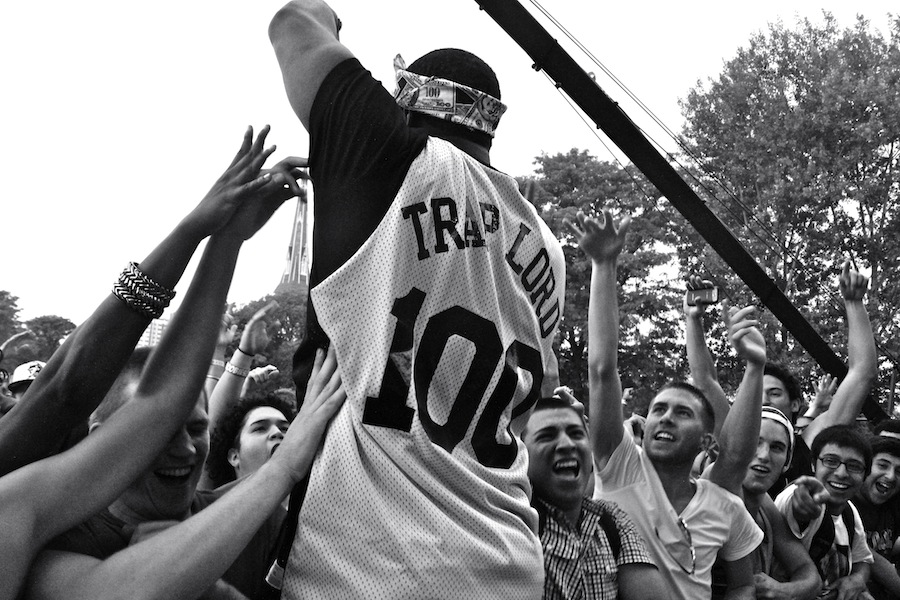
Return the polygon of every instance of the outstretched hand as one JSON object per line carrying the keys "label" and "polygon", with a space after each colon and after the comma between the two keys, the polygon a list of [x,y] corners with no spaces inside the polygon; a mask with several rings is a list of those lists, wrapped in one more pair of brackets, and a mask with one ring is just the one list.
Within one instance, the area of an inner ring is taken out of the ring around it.
{"label": "outstretched hand", "polygon": [[868,288],[868,278],[851,268],[849,260],[844,263],[841,275],[839,277],[839,288],[842,295],[846,301],[851,301],[862,300]]}
{"label": "outstretched hand", "polygon": [[218,231],[227,224],[242,203],[244,196],[258,190],[271,181],[273,175],[259,172],[265,161],[274,151],[276,147],[263,148],[270,126],[264,126],[254,142],[253,137],[253,128],[249,126],[245,133],[242,144],[232,162],[203,199],[185,220],[202,239]]}
{"label": "outstretched hand", "polygon": [[756,309],[753,305],[738,309],[726,306],[723,312],[725,316],[725,324],[728,329],[730,342],[740,357],[749,363],[759,365],[764,365],[766,361],[766,350],[765,341],[758,327],[758,320],[753,318]]}
{"label": "outstretched hand", "polygon": [[266,223],[275,211],[288,199],[301,195],[302,191],[296,180],[308,178],[304,170],[308,165],[308,159],[297,157],[286,157],[270,169],[264,170],[260,177],[265,179],[262,184],[246,191],[245,196],[226,226],[227,233],[244,240],[249,239]]}
{"label": "outstretched hand", "polygon": [[312,458],[321,441],[328,424],[347,398],[337,363],[336,355],[333,344],[327,351],[321,349],[317,352],[311,376],[307,385],[305,396],[299,412],[287,432],[278,451],[270,460],[284,465],[294,482],[299,481],[309,470]]}
{"label": "outstretched hand", "polygon": [[822,507],[830,498],[830,494],[819,480],[812,476],[802,476],[793,481],[797,488],[791,498],[791,508],[798,522],[804,522],[808,523],[818,517]]}
{"label": "outstretched hand", "polygon": [[250,356],[254,356],[264,351],[268,345],[270,340],[267,329],[266,314],[278,306],[277,301],[273,300],[255,313],[249,320],[244,328],[238,348],[243,352]]}
{"label": "outstretched hand", "polygon": [[622,251],[631,219],[630,215],[625,214],[617,224],[608,209],[603,209],[600,220],[588,217],[581,211],[576,214],[577,223],[565,218],[565,223],[573,234],[582,250],[595,262],[614,261]]}

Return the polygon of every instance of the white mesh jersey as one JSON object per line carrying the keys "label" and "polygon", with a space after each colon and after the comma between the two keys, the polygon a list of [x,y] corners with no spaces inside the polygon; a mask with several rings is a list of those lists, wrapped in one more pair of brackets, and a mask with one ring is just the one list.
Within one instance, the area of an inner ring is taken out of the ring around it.
{"label": "white mesh jersey", "polygon": [[311,291],[319,320],[335,347],[348,398],[329,429],[322,449],[314,464],[282,590],[284,598],[446,598],[539,599],[542,593],[543,565],[535,511],[530,507],[526,449],[518,436],[538,395],[564,299],[565,267],[560,245],[510,177],[486,167],[443,140],[432,138],[414,161],[393,203],[371,237],[348,262]]}

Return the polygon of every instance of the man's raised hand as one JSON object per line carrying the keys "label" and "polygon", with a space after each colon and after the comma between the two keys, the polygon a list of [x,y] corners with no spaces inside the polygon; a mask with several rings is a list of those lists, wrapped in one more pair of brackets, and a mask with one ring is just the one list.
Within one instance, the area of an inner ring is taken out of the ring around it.
{"label": "man's raised hand", "polygon": [[183,220],[201,239],[218,231],[228,223],[241,204],[245,196],[260,189],[272,180],[272,174],[259,172],[265,161],[274,151],[276,147],[263,148],[270,128],[267,124],[253,141],[253,128],[249,126],[245,133],[242,144],[232,162],[195,209]]}
{"label": "man's raised hand", "polygon": [[275,211],[288,199],[303,194],[296,180],[308,178],[304,170],[308,165],[308,159],[299,157],[287,157],[270,169],[264,170],[260,178],[265,178],[262,184],[247,190],[240,204],[226,226],[229,234],[245,240],[253,236],[269,219]]}
{"label": "man's raised hand", "polygon": [[725,324],[728,329],[730,342],[740,357],[750,363],[760,365],[764,365],[766,361],[766,352],[765,341],[758,327],[758,320],[753,317],[757,308],[750,306],[739,309],[726,306],[725,315]]}
{"label": "man's raised hand", "polygon": [[842,272],[839,278],[839,288],[842,295],[846,301],[862,300],[868,288],[868,278],[851,268],[850,262],[846,261],[843,266]]}
{"label": "man's raised hand", "polygon": [[576,214],[577,223],[567,219],[564,221],[576,238],[580,247],[594,262],[614,261],[622,251],[631,219],[630,215],[624,215],[617,224],[608,209],[603,209],[600,220],[588,217],[581,211]]}

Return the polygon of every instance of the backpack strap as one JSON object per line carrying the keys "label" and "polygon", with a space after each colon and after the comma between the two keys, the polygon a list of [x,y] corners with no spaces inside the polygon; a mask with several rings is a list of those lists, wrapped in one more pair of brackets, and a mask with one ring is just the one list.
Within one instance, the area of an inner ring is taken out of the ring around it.
{"label": "backpack strap", "polygon": [[621,551],[621,540],[619,531],[615,520],[612,514],[603,510],[600,514],[600,523],[610,544],[613,554],[614,560],[617,564]]}

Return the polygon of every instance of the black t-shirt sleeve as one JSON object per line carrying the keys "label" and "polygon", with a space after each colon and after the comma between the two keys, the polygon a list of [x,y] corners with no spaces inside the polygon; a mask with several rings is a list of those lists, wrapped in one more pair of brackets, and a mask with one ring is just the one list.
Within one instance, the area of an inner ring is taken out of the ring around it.
{"label": "black t-shirt sleeve", "polygon": [[324,279],[347,261],[365,242],[380,222],[402,184],[411,163],[424,147],[427,136],[406,125],[403,111],[397,106],[390,93],[355,59],[349,59],[336,66],[323,82],[313,104],[310,117],[310,172],[315,192],[314,211],[313,258],[315,262],[311,280],[313,285]]}
{"label": "black t-shirt sleeve", "polygon": [[[355,59],[348,59],[335,67],[322,83],[311,108],[310,119],[310,172],[314,193],[313,261],[309,279],[310,290],[352,257],[373,233],[396,196],[412,163],[425,147],[427,136],[423,131],[406,126],[404,111],[397,106],[391,94]],[[307,325],[306,336],[294,356],[293,377],[298,390],[304,390],[315,354],[315,349],[327,345],[327,339],[318,322],[312,301],[307,305]]]}

